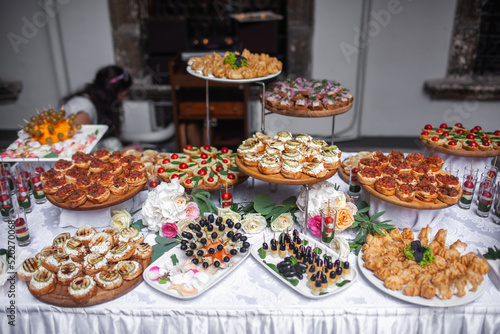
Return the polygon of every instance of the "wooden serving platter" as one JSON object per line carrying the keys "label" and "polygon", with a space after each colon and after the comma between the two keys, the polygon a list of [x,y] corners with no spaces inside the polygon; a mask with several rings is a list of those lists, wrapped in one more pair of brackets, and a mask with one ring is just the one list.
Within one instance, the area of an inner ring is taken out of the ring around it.
{"label": "wooden serving platter", "polygon": [[[76,303],[69,295],[68,290],[68,286],[57,284],[55,290],[48,294],[37,297],[36,298],[45,303],[62,307],[85,307],[99,304],[113,300],[118,298],[131,291],[143,281],[143,275],[142,274],[130,281],[124,281],[122,285],[119,288],[111,290],[105,290],[98,286],[96,295],[91,298],[85,303]],[[151,262],[151,258],[141,260],[134,260],[141,263],[143,271]],[[29,282],[27,282],[28,286]]]}
{"label": "wooden serving platter", "polygon": [[240,170],[249,176],[253,177],[262,181],[279,184],[296,185],[314,184],[328,179],[337,173],[337,169],[330,170],[327,175],[321,178],[314,178],[302,173],[300,178],[296,179],[288,179],[284,177],[280,174],[267,175],[263,174],[255,167],[251,167],[247,166],[241,161],[239,157],[236,157],[235,160],[237,165]]}
{"label": "wooden serving platter", "polygon": [[342,114],[348,111],[352,108],[353,103],[352,102],[348,105],[334,110],[326,110],[328,109],[320,110],[300,110],[290,109],[288,110],[275,108],[270,106],[266,104],[266,109],[274,113],[286,116],[298,117],[307,118],[314,118],[334,116]]}
{"label": "wooden serving platter", "polygon": [[349,182],[350,176],[344,171],[344,167],[343,162],[342,164],[338,171],[338,174],[341,179],[348,184],[349,184]]}
{"label": "wooden serving platter", "polygon": [[[380,193],[376,190],[374,186],[370,186],[361,184],[362,188],[368,193],[373,196],[389,203],[403,207],[424,210],[430,210],[443,209],[452,206],[441,201],[437,199],[433,202],[428,202],[422,201],[416,198],[410,202],[406,202],[401,200],[395,195],[387,196]],[[459,195],[457,201],[461,198],[462,194],[462,188],[460,188]],[[444,174],[448,174],[441,170],[436,173]],[[455,202],[453,205],[457,204]]]}
{"label": "wooden serving platter", "polygon": [[145,189],[144,186],[146,182],[139,186],[133,187],[129,187],[129,191],[124,195],[118,196],[111,193],[111,194],[108,200],[102,203],[95,204],[88,200],[84,204],[80,206],[75,208],[71,208],[68,203],[64,202],[57,202],[52,195],[46,194],[47,199],[54,205],[63,209],[71,210],[76,211],[87,211],[101,209],[113,206],[122,203],[138,194],[141,191]]}
{"label": "wooden serving platter", "polygon": [[439,145],[430,144],[427,140],[419,139],[423,146],[431,150],[438,152],[455,156],[463,157],[478,158],[486,158],[491,157],[500,156],[500,150],[493,149],[488,151],[477,150],[475,151],[470,151],[463,149],[459,149],[455,150],[453,149],[449,149],[443,146]]}

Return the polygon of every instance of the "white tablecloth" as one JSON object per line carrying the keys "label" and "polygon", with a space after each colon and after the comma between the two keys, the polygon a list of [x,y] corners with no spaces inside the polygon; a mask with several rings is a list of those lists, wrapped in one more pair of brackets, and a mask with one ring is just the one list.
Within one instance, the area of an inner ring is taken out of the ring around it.
{"label": "white tablecloth", "polygon": [[[250,255],[245,262],[218,284],[197,298],[190,300],[180,300],[160,293],[144,282],[131,292],[113,301],[86,308],[63,308],[45,304],[39,301],[30,294],[25,283],[17,280],[14,288],[15,298],[9,298],[7,293],[10,286],[5,286],[0,296],[0,332],[37,333],[65,332],[70,333],[108,332],[129,333],[263,333],[372,333],[500,333],[500,293],[489,279],[484,294],[472,303],[463,306],[446,308],[423,307],[398,300],[377,289],[361,274],[349,289],[329,297],[315,300],[302,296],[275,278]],[[474,251],[479,247],[500,247],[500,226],[493,223],[491,218],[481,218],[475,215],[475,203],[470,210],[463,210],[456,206],[442,210],[442,217],[432,222],[433,231],[443,228],[448,229],[448,236],[462,240],[469,245],[468,251]],[[32,242],[27,248],[33,255],[43,247],[49,244],[55,235],[64,231],[75,232],[77,228],[61,227],[61,209],[48,203],[34,207],[33,212],[28,215]],[[269,192],[267,183],[256,181],[255,188],[250,190],[243,184],[237,187],[235,197],[238,202],[251,201],[257,193]],[[299,193],[299,186],[279,186],[277,193],[269,193],[276,202]],[[13,299],[16,309],[15,328],[8,324],[8,307]],[[7,247],[7,227],[0,230],[0,248]],[[330,181],[339,184],[344,192],[348,186],[335,175]],[[140,193],[134,202],[135,207],[140,207]],[[154,234],[148,234],[146,241],[154,241]],[[357,263],[355,256],[350,254],[350,263]],[[406,222],[392,221],[398,226]],[[216,202],[216,194],[211,198]]]}

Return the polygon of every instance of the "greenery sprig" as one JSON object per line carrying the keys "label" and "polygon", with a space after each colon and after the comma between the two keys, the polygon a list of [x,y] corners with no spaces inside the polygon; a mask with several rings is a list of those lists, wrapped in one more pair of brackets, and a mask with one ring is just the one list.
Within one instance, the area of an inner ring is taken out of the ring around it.
{"label": "greenery sprig", "polygon": [[500,259],[500,251],[495,245],[494,248],[488,248],[488,252],[484,254],[484,258],[488,259],[497,260],[495,259]]}
{"label": "greenery sprig", "polygon": [[258,213],[265,217],[268,225],[278,217],[282,214],[289,212],[293,214],[297,209],[296,202],[296,197],[294,196],[289,197],[280,203],[275,203],[272,199],[269,194],[262,193],[256,196],[253,201],[245,206],[235,206],[233,210],[243,215],[250,213]]}
{"label": "greenery sprig", "polygon": [[374,214],[371,218],[368,214],[370,207],[366,202],[362,201],[357,204],[358,212],[354,216],[354,223],[350,228],[358,228],[358,233],[354,240],[350,244],[350,248],[352,252],[353,250],[357,256],[362,247],[366,242],[366,238],[368,234],[376,235],[375,233],[382,235],[384,234],[382,230],[391,230],[395,228],[395,225],[386,224],[392,220],[386,220],[376,224],[375,220],[382,216],[386,212],[384,211]]}
{"label": "greenery sprig", "polygon": [[200,209],[200,216],[202,216],[203,218],[204,213],[217,213],[218,211],[217,207],[214,205],[210,198],[210,193],[206,191],[199,189],[198,188],[198,184],[200,179],[198,179],[190,193],[190,195],[195,203],[197,204],[199,209]]}

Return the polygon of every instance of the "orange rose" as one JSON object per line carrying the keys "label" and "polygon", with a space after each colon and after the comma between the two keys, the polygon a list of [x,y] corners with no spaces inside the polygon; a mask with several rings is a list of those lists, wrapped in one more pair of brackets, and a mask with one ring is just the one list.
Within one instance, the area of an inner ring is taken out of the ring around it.
{"label": "orange rose", "polygon": [[336,229],[338,231],[342,231],[348,228],[354,223],[354,219],[352,214],[350,210],[347,208],[342,208],[337,211]]}

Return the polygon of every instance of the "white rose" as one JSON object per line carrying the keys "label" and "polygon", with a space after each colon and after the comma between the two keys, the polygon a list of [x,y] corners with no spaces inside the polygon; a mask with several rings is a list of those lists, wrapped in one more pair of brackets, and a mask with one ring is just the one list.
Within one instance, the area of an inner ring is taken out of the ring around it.
{"label": "white rose", "polygon": [[237,223],[241,221],[241,215],[233,211],[229,208],[218,208],[218,216],[223,218],[223,222],[224,222],[228,219],[230,219],[235,223]]}
{"label": "white rose", "polygon": [[292,213],[283,213],[271,222],[271,230],[275,232],[280,232],[284,231],[289,230],[292,228],[293,224],[293,218],[291,214]]}
{"label": "white rose", "polygon": [[357,213],[358,209],[356,205],[356,204],[353,203],[348,201],[348,203],[347,201],[345,207],[350,210],[352,215],[354,216]]}
{"label": "white rose", "polygon": [[182,196],[179,195],[174,198],[174,200],[176,204],[178,211],[181,211],[185,209],[187,205],[187,201],[186,197]]}
{"label": "white rose", "polygon": [[132,217],[130,213],[125,210],[114,210],[112,211],[113,215],[111,219],[110,225],[115,227],[121,230],[129,227],[132,221]]}
{"label": "white rose", "polygon": [[261,214],[255,213],[251,213],[246,215],[245,215],[243,220],[241,220],[242,228],[245,232],[245,233],[252,234],[256,234],[262,232],[267,226],[267,222],[265,218]]}
{"label": "white rose", "polygon": [[345,238],[338,236],[337,236],[331,241],[330,246],[330,248],[336,252],[340,257],[346,257],[350,252],[350,247],[348,242]]}

